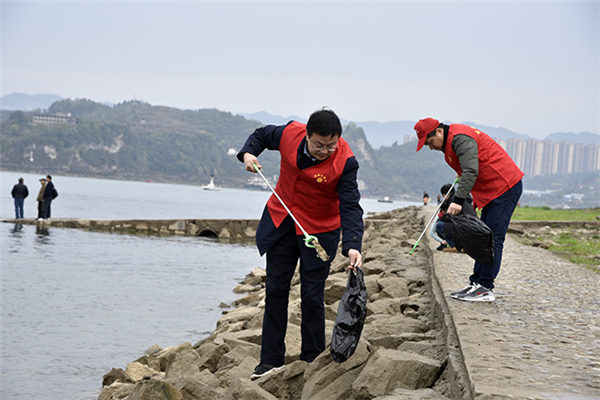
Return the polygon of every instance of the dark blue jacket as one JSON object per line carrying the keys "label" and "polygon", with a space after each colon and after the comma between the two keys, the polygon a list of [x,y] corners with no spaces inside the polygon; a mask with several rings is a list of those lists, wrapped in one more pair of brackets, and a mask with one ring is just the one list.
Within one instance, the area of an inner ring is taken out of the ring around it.
{"label": "dark blue jacket", "polygon": [[43,196],[45,202],[47,198],[48,199],[52,200],[53,197],[54,185],[51,181],[47,181]]}
{"label": "dark blue jacket", "polygon": [[[337,189],[340,202],[341,231],[343,235],[342,244],[342,254],[347,256],[348,250],[353,249],[360,251],[364,229],[363,220],[363,210],[359,203],[360,199],[357,182],[358,162],[355,157],[350,157],[347,161],[338,183]],[[278,150],[283,131],[287,125],[280,126],[268,125],[254,131],[249,137],[237,156],[242,163],[244,153],[249,153],[258,156],[266,149],[273,150]],[[276,228],[272,221],[267,207],[265,207],[257,232],[257,245],[262,256],[294,223],[289,217],[285,219],[280,228]],[[338,246],[340,234],[340,228],[336,230],[315,235],[323,247],[332,258],[331,262]],[[297,156],[297,166],[301,170],[321,163],[305,153],[306,138],[299,145]],[[303,262],[314,261],[314,267],[319,266],[319,260],[314,257],[314,250],[302,245],[301,249],[302,255],[310,253],[311,257],[303,257]]]}

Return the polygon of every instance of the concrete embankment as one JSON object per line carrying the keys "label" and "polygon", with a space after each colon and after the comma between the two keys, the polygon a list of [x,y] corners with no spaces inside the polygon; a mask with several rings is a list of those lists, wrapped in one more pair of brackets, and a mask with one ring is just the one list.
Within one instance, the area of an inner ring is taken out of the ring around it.
{"label": "concrete embankment", "polygon": [[94,219],[62,218],[40,221],[33,219],[25,219],[3,218],[0,222],[10,223],[33,224],[42,227],[58,227],[75,228],[96,231],[104,231],[120,233],[139,234],[166,235],[199,236],[240,239],[247,239],[254,238],[259,221],[252,219],[184,219],[162,220],[124,220]]}

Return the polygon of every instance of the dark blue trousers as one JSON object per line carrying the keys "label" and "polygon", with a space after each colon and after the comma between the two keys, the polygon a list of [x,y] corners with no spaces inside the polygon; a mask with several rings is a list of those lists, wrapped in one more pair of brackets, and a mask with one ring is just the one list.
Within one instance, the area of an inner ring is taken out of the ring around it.
{"label": "dark blue trousers", "polygon": [[471,282],[478,283],[487,288],[494,289],[494,281],[500,270],[504,243],[506,234],[512,215],[522,193],[523,188],[522,181],[520,181],[500,196],[489,203],[482,209],[481,220],[486,223],[493,233],[495,249],[494,264],[484,264],[476,261],[474,267],[474,271],[470,278]]}
{"label": "dark blue trousers", "polygon": [[24,198],[19,197],[15,197],[14,200],[16,219],[23,218],[24,218]]}
{"label": "dark blue trousers", "polygon": [[292,223],[285,233],[267,252],[266,303],[262,330],[261,363],[281,366],[285,364],[285,339],[287,324],[289,292],[292,279],[299,259],[300,260],[301,294],[301,309],[302,313],[301,332],[302,343],[300,359],[311,363],[326,348],[325,337],[324,286],[329,273],[329,266],[306,270],[300,255],[300,246],[303,246],[302,236],[296,236],[295,227]]}
{"label": "dark blue trousers", "polygon": [[49,198],[44,198],[43,205],[43,210],[42,214],[43,214],[42,218],[46,219],[51,218],[51,205],[52,199],[51,197]]}

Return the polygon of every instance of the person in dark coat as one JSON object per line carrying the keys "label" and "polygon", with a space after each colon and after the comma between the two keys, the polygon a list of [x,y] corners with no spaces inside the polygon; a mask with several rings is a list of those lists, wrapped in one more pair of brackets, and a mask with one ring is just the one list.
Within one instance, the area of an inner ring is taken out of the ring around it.
{"label": "person in dark coat", "polygon": [[316,250],[305,246],[303,232],[290,216],[276,196],[272,195],[268,201],[257,229],[256,239],[260,254],[267,254],[267,268],[265,310],[262,332],[261,361],[250,378],[255,379],[282,368],[285,362],[285,339],[287,324],[287,312],[290,284],[299,259],[300,265],[302,311],[301,334],[302,342],[300,359],[309,363],[325,350],[324,286],[342,234],[342,255],[349,257],[349,268],[354,269],[362,265],[361,247],[364,228],[357,179],[358,163],[346,141],[341,138],[342,127],[339,119],[332,110],[324,109],[312,113],[307,124],[292,121],[282,126],[266,125],[252,133],[236,157],[245,164],[245,170],[256,173],[253,165],[262,170],[257,158],[265,149],[280,151],[281,165],[278,182],[275,190],[301,226],[309,234],[317,237],[319,242],[330,258],[326,261],[317,257]]}
{"label": "person in dark coat", "polygon": [[15,209],[16,219],[24,219],[24,200],[29,194],[27,186],[24,183],[24,178],[19,178],[17,184],[12,188],[11,194],[14,199],[14,203]]}
{"label": "person in dark coat", "polygon": [[51,175],[47,175],[46,180],[46,186],[44,190],[43,199],[43,214],[42,219],[49,220],[51,216],[51,203],[54,197],[54,191],[55,187],[52,181]]}
{"label": "person in dark coat", "polygon": [[38,181],[40,181],[41,185],[40,189],[38,193],[37,199],[36,199],[38,203],[38,219],[42,219],[43,217],[43,198],[46,185],[46,178],[42,178]]}

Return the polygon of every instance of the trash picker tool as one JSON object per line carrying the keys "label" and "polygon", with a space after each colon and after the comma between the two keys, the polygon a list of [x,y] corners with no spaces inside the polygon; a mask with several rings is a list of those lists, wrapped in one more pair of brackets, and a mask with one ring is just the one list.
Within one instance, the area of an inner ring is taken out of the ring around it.
{"label": "trash picker tool", "polygon": [[304,242],[307,247],[316,249],[317,255],[322,261],[329,261],[330,257],[329,256],[319,243],[317,237],[308,234],[300,224],[286,205],[281,198],[273,188],[266,178],[262,173],[256,164],[253,163],[253,167],[256,171],[261,177],[268,186],[272,192],[283,206],[298,227],[300,228],[304,235]]}
{"label": "trash picker tool", "polygon": [[452,184],[447,193],[434,213],[423,231],[415,244],[407,255],[412,255],[413,252],[420,242],[420,241],[427,230],[429,226],[435,217],[438,213],[441,207],[449,196],[456,183],[458,183],[461,177],[457,177]]}

